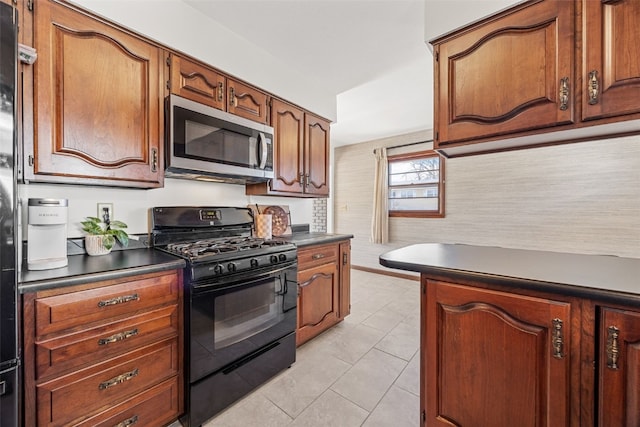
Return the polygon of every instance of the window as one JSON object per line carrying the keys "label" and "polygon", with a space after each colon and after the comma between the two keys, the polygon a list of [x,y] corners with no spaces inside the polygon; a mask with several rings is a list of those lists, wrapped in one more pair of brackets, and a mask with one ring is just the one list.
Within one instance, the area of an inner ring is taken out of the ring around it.
{"label": "window", "polygon": [[388,156],[389,217],[444,217],[444,159],[432,150],[421,152]]}

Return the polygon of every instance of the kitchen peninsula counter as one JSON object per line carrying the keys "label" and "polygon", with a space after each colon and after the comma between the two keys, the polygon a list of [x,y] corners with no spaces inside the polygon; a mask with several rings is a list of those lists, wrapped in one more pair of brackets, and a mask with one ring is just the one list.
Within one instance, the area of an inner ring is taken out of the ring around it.
{"label": "kitchen peninsula counter", "polygon": [[380,254],[379,261],[383,266],[421,273],[420,402],[421,417],[428,426],[446,420],[455,420],[455,425],[520,425],[549,423],[565,426],[592,425],[640,425],[637,411],[625,411],[636,404],[636,393],[627,393],[640,387],[638,343],[640,339],[640,260],[615,256],[576,254],[454,244],[417,244]]}
{"label": "kitchen peninsula counter", "polygon": [[114,279],[130,276],[184,268],[185,261],[169,254],[150,248],[142,248],[113,251],[108,255],[92,256],[84,254],[68,255],[68,266],[60,268],[47,270],[26,270],[26,263],[19,277],[19,292],[24,293]]}
{"label": "kitchen peninsula counter", "polygon": [[437,244],[417,244],[390,251],[380,256],[379,260],[381,265],[392,268],[422,273],[427,276],[447,275],[456,278],[496,282],[515,288],[523,288],[586,297],[622,299],[625,303],[633,302],[640,305],[640,259],[603,255],[590,255],[457,244]]}

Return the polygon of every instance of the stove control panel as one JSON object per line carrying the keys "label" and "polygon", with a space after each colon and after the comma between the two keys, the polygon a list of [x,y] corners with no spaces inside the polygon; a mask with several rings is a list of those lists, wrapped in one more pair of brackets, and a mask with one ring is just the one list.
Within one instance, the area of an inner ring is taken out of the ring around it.
{"label": "stove control panel", "polygon": [[208,277],[223,277],[225,276],[257,269],[272,268],[289,263],[295,262],[297,258],[297,250],[294,248],[276,253],[256,254],[252,256],[231,259],[219,260],[214,260],[204,263],[195,263],[192,267],[192,279],[196,280],[205,279]]}

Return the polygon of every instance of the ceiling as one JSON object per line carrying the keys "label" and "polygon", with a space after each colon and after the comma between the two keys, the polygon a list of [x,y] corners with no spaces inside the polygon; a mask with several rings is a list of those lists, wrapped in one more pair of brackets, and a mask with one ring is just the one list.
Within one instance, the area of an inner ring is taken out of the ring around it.
{"label": "ceiling", "polygon": [[372,140],[431,128],[433,119],[432,56],[425,42],[425,8],[439,18],[433,25],[448,29],[460,25],[447,26],[450,19],[454,23],[461,10],[472,3],[493,2],[508,2],[508,0],[413,0],[182,0],[238,35],[272,55],[293,69],[308,76],[310,81],[337,97],[337,120],[332,126],[332,145],[336,146]]}

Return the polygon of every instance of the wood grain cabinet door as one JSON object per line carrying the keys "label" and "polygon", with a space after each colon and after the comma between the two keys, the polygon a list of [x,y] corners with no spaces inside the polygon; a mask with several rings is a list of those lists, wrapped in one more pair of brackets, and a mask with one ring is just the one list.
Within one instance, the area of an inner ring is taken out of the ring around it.
{"label": "wood grain cabinet door", "polygon": [[426,380],[422,384],[424,397],[426,392],[426,424],[430,426],[465,426],[484,427],[507,426],[569,426],[571,335],[571,307],[568,303],[442,282],[427,280],[423,301],[427,318],[422,320],[426,333]]}
{"label": "wood grain cabinet door", "polygon": [[38,2],[34,9],[35,19],[35,46],[38,52],[38,60],[34,65],[34,140],[32,170],[27,168],[26,175],[28,179],[47,181],[151,188],[162,186],[163,180],[163,94],[164,52],[159,48],[133,35],[58,2],[45,0]]}
{"label": "wood grain cabinet door", "polygon": [[222,110],[225,108],[225,77],[216,71],[185,58],[174,54],[171,57],[171,92],[188,99]]}
{"label": "wood grain cabinet door", "polygon": [[624,427],[640,425],[640,312],[603,308],[600,315],[598,376],[599,386],[597,412],[599,416],[597,426],[606,427]]}
{"label": "wood grain cabinet door", "polygon": [[308,269],[299,272],[298,279],[299,298],[298,303],[298,326],[296,340],[298,345],[308,340],[339,321],[339,292],[338,285],[339,281],[337,265],[333,262]]}
{"label": "wood grain cabinet door", "polygon": [[304,171],[305,175],[304,192],[317,195],[329,196],[329,164],[330,142],[330,122],[310,114],[306,112],[305,117],[305,139],[304,160],[305,164]]}
{"label": "wood grain cabinet door", "polygon": [[434,42],[435,118],[435,142],[438,146],[453,142],[469,141],[475,138],[501,135],[574,122],[574,86],[573,75],[574,51],[574,5],[572,1],[558,0],[534,1],[498,19],[488,19],[470,30]]}
{"label": "wood grain cabinet door", "polygon": [[583,58],[584,68],[582,72],[583,86],[582,109],[585,120],[640,112],[640,4],[637,0],[607,1],[599,1],[583,0]]}
{"label": "wood grain cabinet door", "polygon": [[227,111],[233,114],[261,123],[267,123],[268,118],[267,111],[267,95],[264,93],[252,87],[227,77],[227,86],[228,104]]}
{"label": "wood grain cabinet door", "polygon": [[272,190],[297,193],[302,193],[304,176],[304,112],[300,109],[276,99],[272,99],[271,124],[274,129],[274,177],[272,181]]}

